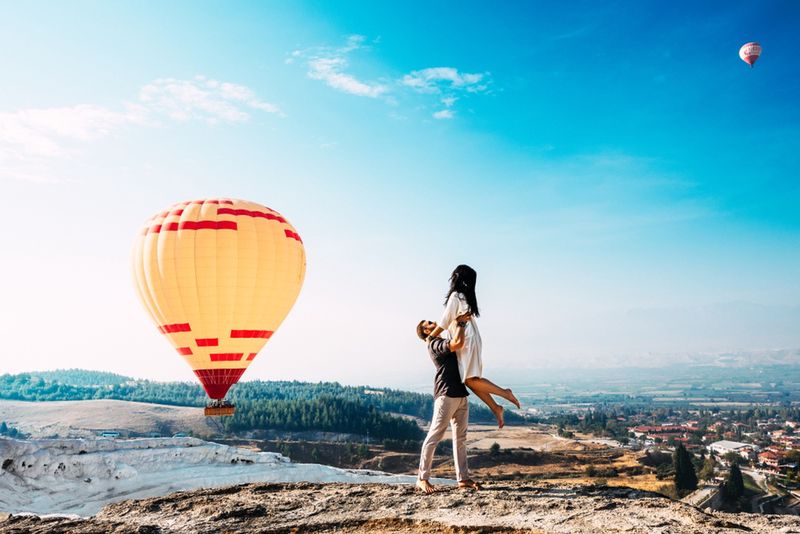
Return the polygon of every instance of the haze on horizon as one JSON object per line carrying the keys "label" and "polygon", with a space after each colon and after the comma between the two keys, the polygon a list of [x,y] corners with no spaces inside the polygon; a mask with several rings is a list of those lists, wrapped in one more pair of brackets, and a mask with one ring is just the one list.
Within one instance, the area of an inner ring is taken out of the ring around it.
{"label": "haze on horizon", "polygon": [[[486,375],[516,369],[651,364],[696,354],[800,349],[800,135],[799,3],[784,1],[667,5],[655,2],[534,3],[521,5],[390,3],[272,2],[268,3],[155,3],[33,2],[0,4],[0,48],[14,52],[4,56],[0,87],[0,197],[5,201],[1,235],[0,373],[63,368],[88,368],[159,380],[192,380],[191,370],[157,332],[135,297],[129,269],[133,238],[146,218],[177,201],[218,196],[253,200],[282,212],[302,234],[308,257],[307,279],[294,310],[243,377],[404,386],[430,377],[430,364],[412,329],[420,318],[439,318],[450,271],[461,262],[477,268]],[[739,60],[739,45],[758,40],[765,51],[753,70]]]}

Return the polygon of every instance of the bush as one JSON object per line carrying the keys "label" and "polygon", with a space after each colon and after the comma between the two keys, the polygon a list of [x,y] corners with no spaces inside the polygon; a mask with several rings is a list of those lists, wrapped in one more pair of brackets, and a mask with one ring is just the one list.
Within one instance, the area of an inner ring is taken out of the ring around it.
{"label": "bush", "polygon": [[659,481],[674,476],[675,471],[672,462],[668,464],[664,464],[660,465],[656,468],[656,477]]}
{"label": "bush", "polygon": [[643,457],[639,459],[639,462],[646,466],[653,467],[657,467],[664,464],[672,464],[672,457],[669,453],[658,451],[647,451]]}
{"label": "bush", "polygon": [[599,469],[592,465],[588,465],[585,469],[586,476],[589,477],[614,478],[620,476],[617,470],[613,468],[609,468]]}

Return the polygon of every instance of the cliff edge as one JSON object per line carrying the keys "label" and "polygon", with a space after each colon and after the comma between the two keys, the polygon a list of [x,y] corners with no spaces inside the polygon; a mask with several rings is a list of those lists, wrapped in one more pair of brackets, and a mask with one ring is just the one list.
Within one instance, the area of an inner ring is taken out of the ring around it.
{"label": "cliff edge", "polygon": [[539,532],[572,534],[610,532],[658,534],[733,533],[800,533],[800,517],[770,515],[707,513],[684,503],[673,501],[657,494],[625,488],[595,487],[557,487],[531,483],[504,483],[489,484],[481,491],[465,491],[446,486],[430,497],[417,493],[410,485],[319,483],[260,483],[175,493],[163,497],[124,501],[108,505],[92,518],[47,517],[12,515],[0,520],[0,533],[207,533],[232,532],[294,533],[302,532],[493,533]]}

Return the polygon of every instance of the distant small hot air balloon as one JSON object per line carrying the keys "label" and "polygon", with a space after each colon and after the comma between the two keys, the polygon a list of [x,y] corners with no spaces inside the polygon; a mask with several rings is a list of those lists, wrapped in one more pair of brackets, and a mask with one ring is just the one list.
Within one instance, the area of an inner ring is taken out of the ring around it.
{"label": "distant small hot air balloon", "polygon": [[762,51],[762,48],[760,44],[756,42],[748,42],[741,47],[739,51],[739,55],[742,60],[748,64],[752,68],[754,64],[759,57]]}
{"label": "distant small hot air balloon", "polygon": [[206,408],[205,415],[232,415],[234,407],[223,400],[229,388],[235,384],[292,308],[303,282],[305,271],[305,253],[302,241],[295,229],[281,214],[267,207],[249,201],[226,199],[207,199],[177,203],[148,219],[137,240],[134,251],[133,268],[137,292],[159,330],[188,364],[213,402]]}

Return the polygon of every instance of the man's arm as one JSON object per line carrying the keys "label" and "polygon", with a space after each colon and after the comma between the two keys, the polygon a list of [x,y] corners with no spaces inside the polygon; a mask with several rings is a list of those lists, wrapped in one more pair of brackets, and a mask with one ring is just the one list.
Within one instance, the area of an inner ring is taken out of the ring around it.
{"label": "man's arm", "polygon": [[449,347],[452,352],[454,352],[460,349],[464,346],[465,339],[464,338],[464,328],[467,322],[472,315],[468,313],[463,315],[456,318],[457,326],[454,338],[449,342]]}
{"label": "man's arm", "polygon": [[440,326],[437,325],[433,331],[428,335],[428,340],[433,339],[439,336],[439,334],[445,329]]}

